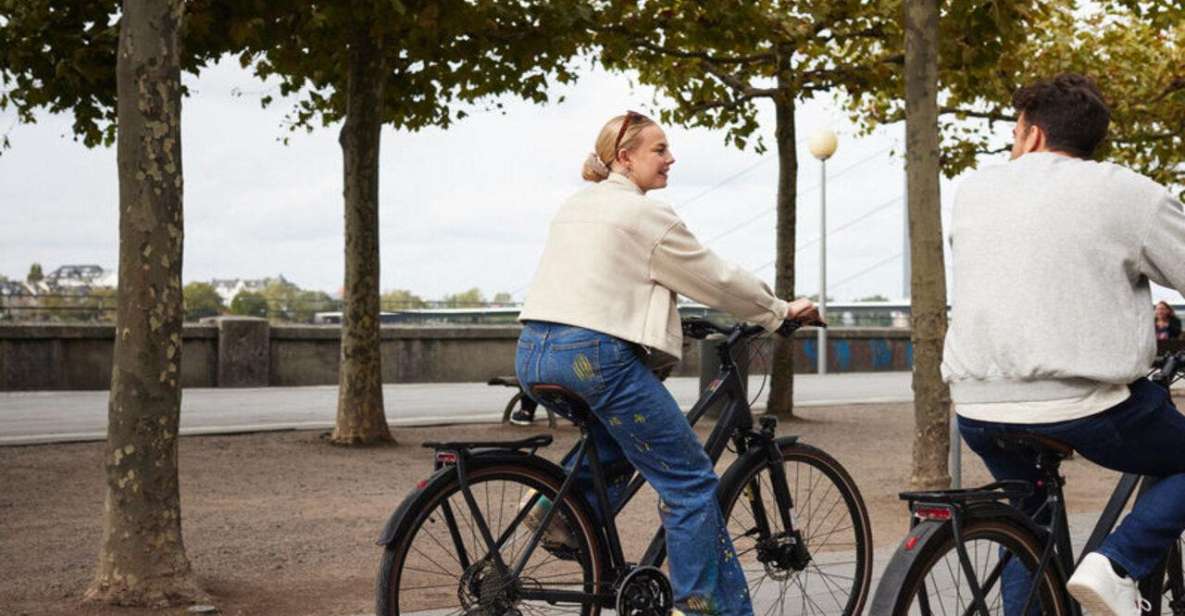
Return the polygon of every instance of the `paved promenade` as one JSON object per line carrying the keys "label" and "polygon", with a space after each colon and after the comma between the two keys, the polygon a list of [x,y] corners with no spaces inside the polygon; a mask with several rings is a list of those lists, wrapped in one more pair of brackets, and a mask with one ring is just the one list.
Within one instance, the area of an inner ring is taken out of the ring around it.
{"label": "paved promenade", "polygon": [[[335,419],[337,386],[312,386],[235,389],[185,389],[182,399],[181,431],[183,435],[271,430],[331,428]],[[47,392],[0,392],[0,445],[96,440],[105,439],[108,391],[55,391]],[[509,388],[488,386],[483,383],[444,383],[436,384],[393,384],[383,386],[387,419],[395,426],[405,426],[498,421],[513,391]],[[806,406],[907,401],[912,399],[909,372],[886,372],[796,376],[795,403]],[[691,408],[698,396],[698,378],[671,378],[666,383],[683,408]],[[764,379],[757,375],[750,380],[750,391],[755,396]],[[763,404],[767,388],[758,402]]]}

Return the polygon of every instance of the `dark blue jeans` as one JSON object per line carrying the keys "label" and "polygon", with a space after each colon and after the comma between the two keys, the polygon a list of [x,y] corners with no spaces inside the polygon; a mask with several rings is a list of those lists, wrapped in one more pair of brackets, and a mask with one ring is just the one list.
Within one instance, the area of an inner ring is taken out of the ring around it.
{"label": "dark blue jeans", "polygon": [[[583,397],[597,419],[589,430],[603,468],[616,469],[616,478],[610,478],[610,500],[618,503],[629,475],[635,467],[659,495],[659,512],[665,529],[670,574],[676,605],[686,613],[696,615],[718,614],[734,616],[752,616],[747,583],[728,534],[716,497],[718,481],[711,461],[670,393],[642,362],[633,345],[609,335],[577,327],[528,320],[519,339],[516,357],[516,375],[526,391],[534,384],[556,383]],[[578,485],[593,508],[597,504],[587,463],[574,470],[570,457],[564,465],[577,476]]]}
{"label": "dark blue jeans", "polygon": [[[1133,579],[1139,580],[1150,574],[1185,529],[1185,418],[1173,405],[1168,391],[1144,378],[1129,385],[1131,395],[1126,401],[1099,413],[1070,421],[1036,424],[1011,424],[987,422],[958,417],[958,425],[964,441],[979,455],[995,478],[1035,481],[1039,478],[1034,456],[1025,452],[1001,447],[995,440],[996,435],[1022,432],[1035,433],[1054,438],[1071,446],[1084,458],[1108,469],[1163,478],[1138,499],[1132,510],[1105,540],[1098,551],[1125,568]],[[1006,570],[1003,583],[1006,614],[1019,614],[1029,583],[1021,567]],[[1044,491],[1040,489],[1020,506],[1031,516],[1045,499]]]}

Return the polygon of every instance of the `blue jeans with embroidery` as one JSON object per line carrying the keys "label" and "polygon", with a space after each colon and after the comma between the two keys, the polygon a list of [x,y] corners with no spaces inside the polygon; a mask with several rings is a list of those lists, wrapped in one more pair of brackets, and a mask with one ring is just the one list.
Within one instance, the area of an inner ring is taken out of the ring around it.
{"label": "blue jeans with embroidery", "polygon": [[[1131,511],[1096,550],[1125,568],[1133,579],[1139,580],[1150,574],[1185,529],[1185,454],[1185,417],[1174,407],[1167,391],[1144,378],[1129,385],[1131,396],[1125,401],[1102,412],[1069,421],[1034,424],[1012,424],[988,422],[958,417],[958,425],[963,439],[983,460],[995,479],[1018,479],[1036,482],[1039,477],[1035,457],[1030,453],[998,445],[996,436],[1007,433],[1029,432],[1054,438],[1071,446],[1084,458],[1108,469],[1157,477],[1162,479],[1138,498]],[[1014,560],[1014,566],[1006,569],[1002,577],[1005,614],[1019,614],[1031,583],[1022,565]],[[1044,503],[1047,494],[1039,488],[1019,506],[1031,515]]]}
{"label": "blue jeans with embroidery", "polygon": [[[687,614],[751,616],[752,608],[745,578],[728,534],[716,497],[718,481],[711,461],[670,393],[640,359],[634,345],[603,333],[572,326],[528,320],[519,339],[516,357],[516,375],[526,391],[533,385],[543,383],[558,384],[584,398],[597,420],[589,429],[603,469],[609,469],[609,497],[617,505],[630,475],[636,468],[660,496],[659,511],[665,531],[671,579],[676,606]],[[577,475],[577,486],[595,512],[597,503],[587,462],[575,469],[570,455],[564,466]]]}

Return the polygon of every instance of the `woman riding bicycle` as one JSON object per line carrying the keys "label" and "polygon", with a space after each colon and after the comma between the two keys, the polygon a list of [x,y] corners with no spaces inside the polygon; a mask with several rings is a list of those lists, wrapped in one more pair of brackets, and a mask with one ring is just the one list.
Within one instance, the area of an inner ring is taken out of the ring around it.
{"label": "woman riding bicycle", "polygon": [[[775,331],[785,320],[818,321],[817,309],[809,300],[787,302],[779,298],[756,276],[719,258],[695,239],[670,205],[646,197],[647,191],[665,188],[674,159],[662,128],[645,116],[630,111],[607,122],[597,138],[595,152],[585,160],[582,176],[595,183],[569,198],[554,217],[542,258],[519,318],[525,325],[517,347],[516,373],[525,391],[540,383],[558,384],[584,398],[597,420],[590,431],[604,468],[616,469],[617,481],[610,480],[610,497],[616,499],[634,467],[658,491],[676,606],[687,614],[752,614],[745,576],[737,560],[716,499],[717,478],[711,462],[673,397],[650,370],[677,363],[681,355],[682,331],[676,305],[677,293]],[[587,463],[575,471],[589,503],[595,505]]]}

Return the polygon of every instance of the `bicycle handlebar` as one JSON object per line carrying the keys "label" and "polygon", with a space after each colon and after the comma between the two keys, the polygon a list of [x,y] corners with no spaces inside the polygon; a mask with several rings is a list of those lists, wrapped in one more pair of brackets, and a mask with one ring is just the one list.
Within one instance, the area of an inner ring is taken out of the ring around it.
{"label": "bicycle handlebar", "polygon": [[[704,318],[689,318],[682,321],[683,334],[690,338],[703,339],[714,333],[722,334],[731,342],[760,335],[766,332],[763,326],[745,323],[738,323],[730,327],[724,327]],[[800,322],[788,319],[783,321],[776,332],[780,335],[787,337],[805,324]]]}
{"label": "bicycle handlebar", "polygon": [[1153,363],[1153,370],[1149,377],[1150,380],[1168,386],[1175,380],[1181,376],[1185,375],[1185,351],[1181,351],[1174,353],[1166,353],[1156,358]]}

